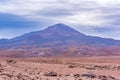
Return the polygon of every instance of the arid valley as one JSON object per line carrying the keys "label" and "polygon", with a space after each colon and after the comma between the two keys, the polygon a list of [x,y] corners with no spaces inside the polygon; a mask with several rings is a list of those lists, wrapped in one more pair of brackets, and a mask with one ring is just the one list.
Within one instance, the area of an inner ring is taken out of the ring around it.
{"label": "arid valley", "polygon": [[1,58],[0,61],[0,80],[119,80],[120,78],[120,59],[114,58],[103,58],[93,57],[89,58],[85,57],[79,58],[56,58],[58,57],[53,58],[49,58],[45,57],[47,58],[18,58]]}
{"label": "arid valley", "polygon": [[120,80],[120,0],[0,0],[0,80]]}

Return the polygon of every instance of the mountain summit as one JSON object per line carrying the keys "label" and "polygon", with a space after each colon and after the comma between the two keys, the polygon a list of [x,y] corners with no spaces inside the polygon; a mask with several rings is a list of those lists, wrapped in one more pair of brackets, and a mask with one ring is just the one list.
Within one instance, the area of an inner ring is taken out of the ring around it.
{"label": "mountain summit", "polygon": [[82,36],[80,37],[84,36],[85,36],[85,35],[81,33],[66,25],[61,23],[58,24],[56,24],[47,28],[48,29],[46,29],[41,32],[48,35],[45,36],[49,35],[49,37],[53,36],[58,38],[59,40],[59,38],[68,37],[74,37],[72,36],[76,37],[80,36],[78,37]]}
{"label": "mountain summit", "polygon": [[7,40],[3,41],[5,40],[0,40],[1,41],[0,44],[0,49],[1,47],[7,49],[14,48],[31,47],[55,47],[59,46],[57,47],[68,46],[86,46],[90,45],[101,46],[120,46],[120,41],[118,40],[116,40],[104,38],[89,36],[86,35],[77,31],[74,29],[64,24],[61,23],[57,24],[56,24],[45,29],[45,30],[33,32],[25,34],[21,36],[17,37]]}
{"label": "mountain summit", "polygon": [[[66,34],[72,35],[74,33],[75,34],[79,34],[80,36],[80,32],[79,32],[68,26],[64,24],[60,23],[58,24],[56,24],[47,28],[45,31],[49,30],[50,31],[54,33],[64,34],[65,33]],[[81,35],[83,35],[82,32]],[[63,33],[62,33],[62,32],[63,32]]]}

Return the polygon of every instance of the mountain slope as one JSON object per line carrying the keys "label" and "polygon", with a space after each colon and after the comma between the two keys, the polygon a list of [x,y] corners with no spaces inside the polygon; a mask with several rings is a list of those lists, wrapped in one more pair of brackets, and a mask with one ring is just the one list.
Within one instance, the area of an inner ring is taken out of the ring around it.
{"label": "mountain slope", "polygon": [[116,40],[104,38],[97,37],[85,35],[85,34],[79,32],[64,24],[59,23],[61,24],[56,24],[47,28],[46,29],[41,31],[37,31],[25,34],[21,36],[10,39],[0,39],[0,57],[34,57],[55,56],[75,57],[84,56],[120,56],[120,40]]}
{"label": "mountain slope", "polygon": [[0,44],[4,44],[9,40],[7,39],[4,38],[0,39]]}
{"label": "mountain slope", "polygon": [[7,40],[6,39],[4,40],[0,40],[0,48],[6,49],[15,48],[33,47],[55,47],[59,46],[57,47],[68,46],[85,46],[85,45],[89,46],[87,45],[91,46],[89,45],[96,46],[120,46],[120,41],[118,40],[116,40],[104,38],[89,36],[86,35],[77,31],[66,25],[61,23],[57,24],[56,24],[45,29],[46,30],[39,31],[28,33],[18,37]]}

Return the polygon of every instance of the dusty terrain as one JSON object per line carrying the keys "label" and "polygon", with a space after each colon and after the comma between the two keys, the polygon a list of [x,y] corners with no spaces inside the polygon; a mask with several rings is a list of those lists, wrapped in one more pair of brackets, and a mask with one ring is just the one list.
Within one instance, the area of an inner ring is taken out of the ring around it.
{"label": "dusty terrain", "polygon": [[120,80],[120,59],[116,58],[29,58],[25,59],[17,58],[16,59],[12,58],[1,58],[0,61],[0,80]]}

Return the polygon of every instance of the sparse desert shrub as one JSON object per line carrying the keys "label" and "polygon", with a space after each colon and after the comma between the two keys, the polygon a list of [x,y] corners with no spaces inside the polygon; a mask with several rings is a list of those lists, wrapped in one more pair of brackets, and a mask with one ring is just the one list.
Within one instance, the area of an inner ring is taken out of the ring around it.
{"label": "sparse desert shrub", "polygon": [[103,80],[107,80],[107,76],[103,75],[99,75],[99,79]]}
{"label": "sparse desert shrub", "polygon": [[74,68],[78,66],[75,65],[69,65],[68,68]]}
{"label": "sparse desert shrub", "polygon": [[95,67],[86,67],[87,70],[95,70]]}
{"label": "sparse desert shrub", "polygon": [[111,76],[109,76],[107,77],[111,80],[115,80],[115,77]]}
{"label": "sparse desert shrub", "polygon": [[7,73],[4,73],[0,74],[0,75],[4,75],[10,78],[14,76],[12,75]]}
{"label": "sparse desert shrub", "polygon": [[76,78],[80,77],[80,74],[74,74],[75,79]]}
{"label": "sparse desert shrub", "polygon": [[49,76],[54,77],[58,75],[56,72],[47,72],[49,73],[45,73],[44,76]]}
{"label": "sparse desert shrub", "polygon": [[120,70],[120,66],[117,66],[117,70]]}
{"label": "sparse desert shrub", "polygon": [[16,64],[15,63],[17,62],[14,60],[8,60],[5,62],[10,63]]}
{"label": "sparse desert shrub", "polygon": [[92,73],[85,73],[81,75],[83,76],[82,77],[94,78],[96,78],[96,75]]}

